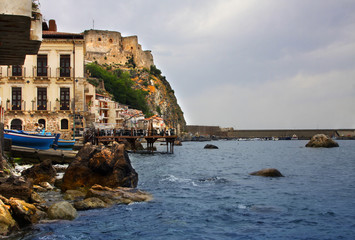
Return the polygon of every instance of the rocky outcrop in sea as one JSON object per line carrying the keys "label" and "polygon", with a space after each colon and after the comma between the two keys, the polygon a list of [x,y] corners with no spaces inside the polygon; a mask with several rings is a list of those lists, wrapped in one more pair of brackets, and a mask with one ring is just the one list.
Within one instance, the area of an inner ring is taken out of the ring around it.
{"label": "rocky outcrop in sea", "polygon": [[125,150],[124,145],[114,142],[111,147],[106,147],[102,146],[99,148],[90,144],[86,144],[78,153],[74,162],[66,169],[63,180],[58,179],[59,174],[55,170],[50,161],[45,161],[30,168],[24,171],[21,176],[17,176],[13,175],[0,178],[0,236],[5,236],[15,232],[23,228],[47,219],[59,219],[72,220],[76,218],[80,211],[89,209],[110,207],[115,204],[128,204],[134,202],[150,201],[152,197],[150,194],[135,188],[138,182],[138,175],[131,165],[128,155]]}

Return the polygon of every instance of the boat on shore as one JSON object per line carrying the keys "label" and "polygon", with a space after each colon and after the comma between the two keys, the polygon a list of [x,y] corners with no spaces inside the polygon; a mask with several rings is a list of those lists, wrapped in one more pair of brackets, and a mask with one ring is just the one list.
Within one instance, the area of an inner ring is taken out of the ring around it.
{"label": "boat on shore", "polygon": [[12,140],[12,145],[26,147],[38,149],[45,150],[57,145],[58,140],[60,136],[60,134],[54,134],[42,132],[42,133],[27,132],[22,130],[14,130],[4,129],[4,138],[8,138]]}
{"label": "boat on shore", "polygon": [[71,140],[59,139],[57,144],[58,148],[73,148],[73,145],[74,147],[76,141],[74,140],[76,139]]}

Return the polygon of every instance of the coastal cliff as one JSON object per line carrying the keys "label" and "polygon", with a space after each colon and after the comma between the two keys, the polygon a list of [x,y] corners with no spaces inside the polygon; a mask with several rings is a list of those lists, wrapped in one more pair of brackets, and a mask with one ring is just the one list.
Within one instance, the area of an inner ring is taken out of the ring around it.
{"label": "coastal cliff", "polygon": [[[154,65],[153,56],[150,51],[143,51],[136,36],[122,37],[119,32],[98,30],[89,30],[84,32],[86,48],[86,52],[85,59],[88,64],[87,69],[92,77],[101,78],[93,69],[95,65],[101,67],[100,71],[106,71],[112,75],[119,78],[126,78],[125,85],[136,91],[132,95],[132,100],[121,102],[143,111],[147,117],[154,115],[163,117],[168,127],[175,128],[180,132],[185,130],[186,124],[183,113],[177,101],[174,91],[166,78],[158,68]],[[113,95],[118,89],[109,86],[105,80],[105,87],[108,92]],[[141,100],[144,95],[144,102]],[[128,81],[128,77],[132,82]],[[116,98],[115,100],[120,101]]]}

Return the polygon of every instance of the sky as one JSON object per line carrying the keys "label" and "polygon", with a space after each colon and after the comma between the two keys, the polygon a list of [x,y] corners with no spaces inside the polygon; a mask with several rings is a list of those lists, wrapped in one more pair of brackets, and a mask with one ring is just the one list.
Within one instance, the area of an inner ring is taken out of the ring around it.
{"label": "sky", "polygon": [[355,128],[355,0],[181,0],[51,0],[39,0],[41,11],[45,20],[56,19],[58,31],[79,33],[91,29],[118,31],[124,36],[136,35],[143,49],[152,51],[155,64],[170,83],[182,109],[188,125],[209,125],[242,129],[304,129]]}

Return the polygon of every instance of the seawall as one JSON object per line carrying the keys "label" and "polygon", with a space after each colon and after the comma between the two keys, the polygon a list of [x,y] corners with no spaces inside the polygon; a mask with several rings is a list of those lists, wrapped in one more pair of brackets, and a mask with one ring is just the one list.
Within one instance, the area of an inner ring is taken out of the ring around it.
{"label": "seawall", "polygon": [[347,139],[351,138],[355,138],[355,129],[282,129],[260,130],[235,130],[231,128],[225,129],[221,128],[218,126],[208,126],[190,125],[186,126],[187,131],[193,135],[204,135],[215,136],[223,138],[273,138],[271,137],[286,138],[291,137],[295,134],[300,139],[309,139],[316,134],[325,134],[332,137],[342,138]]}

